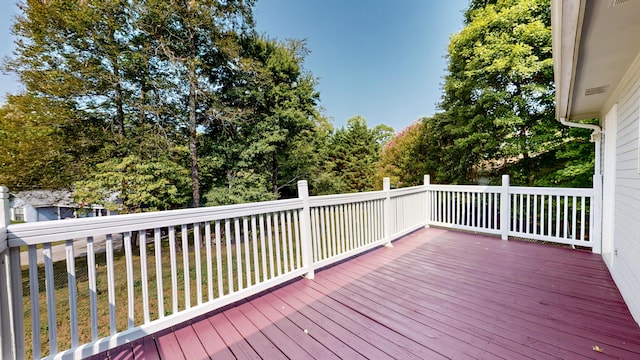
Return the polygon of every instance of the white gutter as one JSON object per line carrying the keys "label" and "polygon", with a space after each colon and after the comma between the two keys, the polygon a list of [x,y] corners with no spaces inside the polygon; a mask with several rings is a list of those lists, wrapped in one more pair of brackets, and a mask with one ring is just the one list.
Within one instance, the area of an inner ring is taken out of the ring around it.
{"label": "white gutter", "polygon": [[569,127],[573,127],[593,130],[590,141],[595,143],[595,153],[594,176],[601,176],[601,146],[602,136],[601,136],[604,132],[601,127],[596,125],[590,124],[585,124],[567,121],[564,117],[560,117],[560,122],[561,124]]}
{"label": "white gutter", "polygon": [[561,117],[560,120],[561,124],[569,127],[573,127],[587,129],[593,130],[592,136],[594,136],[603,133],[603,132],[602,128],[596,125],[592,124],[585,124],[567,121],[565,117]]}

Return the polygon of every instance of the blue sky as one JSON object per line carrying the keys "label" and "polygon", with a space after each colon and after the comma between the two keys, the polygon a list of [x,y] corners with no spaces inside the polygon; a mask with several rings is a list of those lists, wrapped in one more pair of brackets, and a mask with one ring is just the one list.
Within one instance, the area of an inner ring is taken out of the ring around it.
{"label": "blue sky", "polygon": [[[371,126],[384,123],[399,131],[420,117],[432,115],[441,96],[441,86],[447,63],[445,58],[449,36],[462,28],[463,10],[468,6],[468,0],[289,0],[258,0],[254,13],[258,32],[283,41],[289,39],[306,39],[310,52],[304,65],[319,81],[318,88],[325,116],[333,119],[334,126],[339,127],[345,124],[348,118],[357,115],[365,117]],[[17,11],[13,0],[1,0],[0,5],[0,58],[9,55],[13,47],[10,24]],[[0,75],[0,101],[4,103],[4,93],[16,93],[21,88],[15,77]]]}

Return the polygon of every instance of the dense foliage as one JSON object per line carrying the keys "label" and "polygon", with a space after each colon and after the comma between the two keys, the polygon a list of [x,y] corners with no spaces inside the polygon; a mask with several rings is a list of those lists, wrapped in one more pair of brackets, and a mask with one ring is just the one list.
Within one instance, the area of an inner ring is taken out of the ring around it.
{"label": "dense foliage", "polygon": [[389,176],[394,187],[422,184],[424,174],[431,174],[434,183],[496,182],[501,174],[511,174],[513,184],[548,186],[589,186],[593,169],[593,146],[589,141],[589,130],[564,128],[554,118],[554,93],[549,5],[548,0],[472,0],[464,15],[465,27],[450,38],[448,72],[443,83],[443,96],[438,114],[419,120],[394,136],[393,129],[380,125],[371,129],[361,116],[350,118],[344,127],[336,129],[321,115],[316,79],[303,66],[308,50],[303,41],[280,42],[255,34],[252,12],[253,0],[204,1],[154,0],[101,1],[25,0],[13,29],[18,38],[15,56],[4,63],[4,69],[17,73],[26,90],[11,96],[0,109],[0,182],[15,191],[33,188],[75,188],[78,203],[97,203],[128,212],[268,200],[295,196],[297,180],[308,179],[314,194],[375,190],[382,185],[382,177]]}
{"label": "dense foliage", "polygon": [[380,151],[385,142],[391,138],[394,130],[384,125],[378,125],[372,129],[368,127],[366,120],[360,116],[355,116],[347,121],[346,126],[336,130],[330,134],[324,153],[324,160],[319,172],[313,180],[314,187],[319,194],[343,193],[356,191],[370,191],[380,187],[376,182],[375,173],[375,168],[380,158]]}
{"label": "dense foliage", "polygon": [[296,180],[311,178],[323,161],[323,149],[332,130],[331,125],[320,115],[315,79],[303,66],[307,50],[303,42],[293,41],[282,43],[257,35],[253,29],[252,0],[214,1],[177,1],[138,0],[109,2],[90,0],[80,2],[55,0],[45,2],[29,0],[19,5],[22,12],[13,26],[18,37],[16,55],[4,64],[5,69],[17,73],[26,90],[23,94],[9,96],[8,101],[0,110],[0,137],[5,145],[0,153],[0,182],[13,189],[74,187],[80,203],[99,203],[129,211],[266,200],[295,195]]}
{"label": "dense foliage", "polygon": [[379,187],[385,177],[389,177],[391,186],[399,188],[409,186],[421,185],[424,180],[424,175],[435,169],[439,168],[439,160],[440,150],[438,142],[437,130],[433,128],[433,118],[424,118],[415,122],[394,136],[382,149],[380,160],[376,167],[376,183]]}
{"label": "dense foliage", "polygon": [[448,52],[449,65],[443,88],[443,97],[440,104],[441,112],[430,118],[422,119],[422,126],[416,124],[402,132],[384,150],[377,177],[390,176],[401,185],[415,185],[421,183],[423,173],[430,173],[438,183],[457,183],[498,182],[501,174],[510,174],[512,184],[533,186],[591,186],[594,145],[589,143],[589,131],[564,127],[554,117],[554,92],[549,0],[473,0],[465,14],[465,27],[451,37]]}

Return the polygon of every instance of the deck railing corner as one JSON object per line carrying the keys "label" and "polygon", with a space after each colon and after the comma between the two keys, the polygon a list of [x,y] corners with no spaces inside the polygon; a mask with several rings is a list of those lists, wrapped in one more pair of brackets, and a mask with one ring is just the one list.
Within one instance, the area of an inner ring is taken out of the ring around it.
{"label": "deck railing corner", "polygon": [[385,246],[389,247],[393,247],[391,240],[392,233],[391,224],[391,194],[390,177],[383,177],[383,190],[385,194],[384,203],[384,214],[383,212]]}
{"label": "deck railing corner", "polygon": [[430,175],[426,174],[428,175],[424,175],[425,198],[426,205],[425,212],[426,210],[425,228],[428,228],[430,226],[431,216],[432,203],[431,202],[431,194],[429,190],[430,182]]}
{"label": "deck railing corner", "polygon": [[502,175],[502,184],[500,196],[500,228],[501,236],[502,240],[508,240],[510,230],[509,225],[511,214],[510,198],[509,194],[510,180],[509,175]]}
{"label": "deck railing corner", "polygon": [[310,201],[309,197],[308,184],[306,180],[300,180],[297,184],[299,198],[303,201],[303,207],[300,211],[299,215],[301,226],[301,244],[302,264],[303,268],[307,270],[305,276],[307,279],[314,279],[314,272],[313,255],[312,251],[313,247],[312,243]]}
{"label": "deck railing corner", "polygon": [[20,270],[19,248],[9,248],[7,230],[10,220],[9,197],[9,191],[5,186],[0,186],[0,345],[0,360],[24,358],[24,347],[22,309],[22,292]]}

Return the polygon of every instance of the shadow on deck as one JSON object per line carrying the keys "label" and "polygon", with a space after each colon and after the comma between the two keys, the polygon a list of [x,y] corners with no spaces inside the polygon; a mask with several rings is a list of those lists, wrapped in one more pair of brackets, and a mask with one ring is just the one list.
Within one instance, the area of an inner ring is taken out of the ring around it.
{"label": "shadow on deck", "polygon": [[521,358],[544,359],[613,358],[640,359],[640,329],[632,318],[601,257],[589,252],[515,241],[505,241],[492,237],[431,228],[417,231],[396,241],[393,248],[380,248],[316,273],[315,280],[302,279],[233,306],[97,355],[91,359],[247,359],[252,358],[275,359],[359,359],[423,359],[455,358],[512,359]]}

